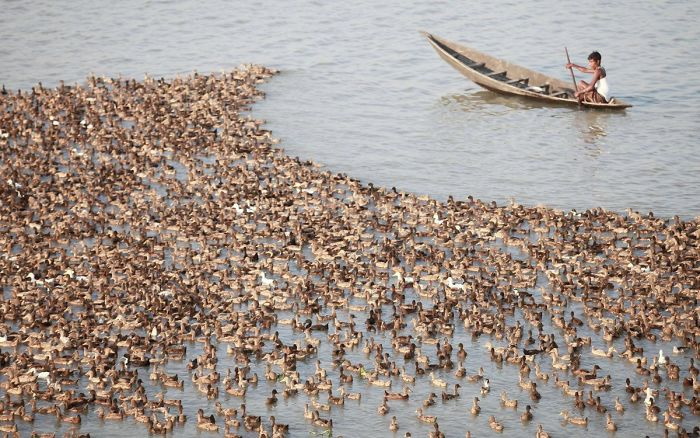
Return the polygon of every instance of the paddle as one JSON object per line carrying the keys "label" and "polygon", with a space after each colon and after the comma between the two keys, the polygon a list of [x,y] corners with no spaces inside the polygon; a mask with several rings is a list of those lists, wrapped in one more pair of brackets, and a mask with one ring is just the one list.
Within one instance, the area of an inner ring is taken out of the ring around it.
{"label": "paddle", "polygon": [[[573,67],[571,67],[570,70],[574,86],[574,92],[576,92],[578,87],[576,81],[575,76],[573,71]],[[565,46],[565,51],[567,59],[567,63],[571,64],[570,58],[568,52],[568,50]]]}

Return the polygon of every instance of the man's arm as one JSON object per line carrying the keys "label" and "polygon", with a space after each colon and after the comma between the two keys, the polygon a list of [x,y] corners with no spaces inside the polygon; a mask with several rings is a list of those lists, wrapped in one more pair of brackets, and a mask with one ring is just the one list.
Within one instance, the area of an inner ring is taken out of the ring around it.
{"label": "man's arm", "polygon": [[591,91],[595,89],[595,85],[600,78],[601,74],[600,70],[594,70],[596,71],[590,70],[594,72],[593,78],[586,88],[583,89],[575,93],[576,98],[577,97],[581,94]]}
{"label": "man's arm", "polygon": [[581,72],[586,73],[594,73],[595,70],[582,66],[572,63],[570,63],[566,65],[566,68],[575,68]]}

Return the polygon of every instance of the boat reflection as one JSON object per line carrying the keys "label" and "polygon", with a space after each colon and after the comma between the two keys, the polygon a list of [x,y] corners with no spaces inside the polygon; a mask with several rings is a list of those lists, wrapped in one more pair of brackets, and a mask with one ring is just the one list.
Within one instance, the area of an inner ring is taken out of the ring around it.
{"label": "boat reflection", "polygon": [[588,144],[595,144],[599,142],[602,142],[607,135],[607,121],[610,116],[610,114],[592,111],[577,111],[573,113],[573,121],[576,128],[580,133],[583,141]]}
{"label": "boat reflection", "polygon": [[606,144],[606,139],[608,135],[608,124],[612,117],[624,117],[627,115],[623,112],[614,113],[605,111],[596,111],[584,110],[582,111],[576,111],[572,112],[573,125],[575,130],[579,133],[582,144],[586,150],[586,154],[593,158],[599,157],[603,151]]}
{"label": "boat reflection", "polygon": [[505,109],[522,109],[526,110],[552,107],[553,105],[536,100],[518,96],[506,95],[486,90],[479,90],[472,92],[466,92],[462,94],[451,94],[440,97],[440,102],[445,106],[467,112],[486,109],[493,110],[492,106],[501,106]]}
{"label": "boat reflection", "polygon": [[501,115],[509,113],[513,110],[528,110],[549,108],[556,109],[563,109],[566,113],[556,112],[552,115],[558,118],[565,114],[571,114],[574,130],[580,134],[580,138],[585,145],[593,146],[593,154],[598,155],[601,150],[595,151],[595,147],[602,145],[608,135],[607,130],[608,121],[612,118],[626,117],[626,111],[613,111],[597,110],[567,106],[545,102],[518,96],[506,95],[486,90],[479,90],[471,92],[466,92],[462,94],[450,94],[440,97],[440,104],[453,111],[485,113],[495,115]]}

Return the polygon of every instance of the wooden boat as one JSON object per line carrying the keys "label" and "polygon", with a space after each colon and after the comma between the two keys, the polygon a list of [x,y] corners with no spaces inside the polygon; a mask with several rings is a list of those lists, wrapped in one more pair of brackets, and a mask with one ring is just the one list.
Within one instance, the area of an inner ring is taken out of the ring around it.
{"label": "wooden boat", "polygon": [[579,102],[574,96],[574,88],[562,80],[548,76],[488,55],[468,47],[443,39],[425,32],[421,32],[441,57],[449,64],[477,84],[489,90],[506,94],[523,96],[553,103],[579,105],[591,108],[620,110],[633,106],[619,99],[612,97],[608,103]]}

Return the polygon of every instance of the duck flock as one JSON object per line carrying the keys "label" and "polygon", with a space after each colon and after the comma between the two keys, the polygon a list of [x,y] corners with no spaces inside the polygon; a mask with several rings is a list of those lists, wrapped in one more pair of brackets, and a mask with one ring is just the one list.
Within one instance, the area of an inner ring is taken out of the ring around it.
{"label": "duck flock", "polygon": [[[699,354],[700,225],[697,220],[666,219],[630,211],[622,214],[597,208],[581,212],[483,202],[473,198],[441,201],[363,182],[287,155],[249,109],[263,95],[258,86],[276,72],[260,66],[243,66],[233,72],[162,79],[89,78],[84,85],[14,91],[3,88],[0,97],[0,401],[0,432],[6,436],[83,436],[117,422],[132,422],[132,435],[189,434],[272,437],[344,434],[348,436],[470,436],[494,434],[549,436],[572,434],[639,436],[639,429],[653,435],[698,436],[700,379],[694,360]],[[366,426],[350,420],[352,410],[361,410]]]}

